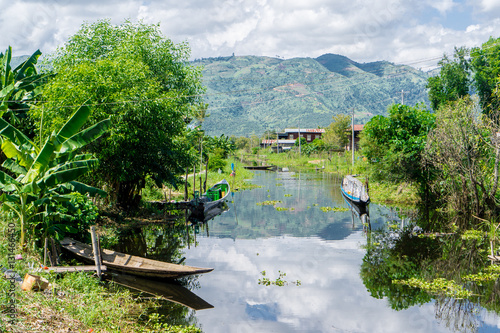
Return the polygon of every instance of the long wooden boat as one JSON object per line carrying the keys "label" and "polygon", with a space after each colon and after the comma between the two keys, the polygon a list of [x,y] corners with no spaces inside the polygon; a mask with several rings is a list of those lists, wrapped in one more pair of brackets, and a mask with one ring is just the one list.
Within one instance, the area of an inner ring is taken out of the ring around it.
{"label": "long wooden boat", "polygon": [[359,179],[357,179],[355,175],[346,175],[343,179],[341,186],[341,190],[344,195],[350,200],[355,203],[362,204],[367,204],[370,200],[367,189]]}
{"label": "long wooden boat", "polygon": [[268,170],[274,167],[272,166],[274,165],[266,165],[262,166],[243,166],[243,168],[250,170]]}
{"label": "long wooden boat", "polygon": [[[169,278],[173,279],[185,276],[211,272],[214,268],[201,268],[164,262],[137,256],[122,253],[115,251],[105,249],[101,249],[101,256],[102,264],[106,265],[108,269],[124,272],[135,275],[150,277]],[[60,243],[62,248],[70,252],[79,258],[84,261],[94,263],[94,258],[92,248],[90,245],[68,238],[64,238]]]}
{"label": "long wooden boat", "polygon": [[218,205],[222,202],[226,200],[230,193],[230,187],[228,182],[224,179],[219,182],[215,184],[210,188],[206,192],[206,193],[199,197],[194,199],[196,205],[202,207],[204,214],[214,207]]}

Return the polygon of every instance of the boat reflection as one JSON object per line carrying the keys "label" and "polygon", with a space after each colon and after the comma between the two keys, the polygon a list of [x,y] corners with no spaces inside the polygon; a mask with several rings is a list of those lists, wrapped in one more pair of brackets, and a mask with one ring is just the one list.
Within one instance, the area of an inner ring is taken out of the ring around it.
{"label": "boat reflection", "polygon": [[193,211],[188,217],[188,221],[192,223],[194,225],[198,223],[205,223],[217,216],[229,210],[229,207],[225,201],[222,201],[216,205],[211,207],[205,211],[204,212],[199,210],[197,211]]}
{"label": "boat reflection", "polygon": [[157,296],[169,301],[182,305],[194,310],[200,310],[213,308],[213,306],[180,284],[173,281],[158,280],[142,278],[126,274],[113,273],[107,276],[108,280],[132,290]]}
{"label": "boat reflection", "polygon": [[368,204],[366,203],[358,203],[351,200],[342,192],[342,196],[344,200],[347,204],[351,211],[352,215],[352,222],[354,228],[354,226],[355,221],[354,220],[354,216],[358,217],[362,224],[365,231],[369,231],[371,230],[371,226],[369,214]]}

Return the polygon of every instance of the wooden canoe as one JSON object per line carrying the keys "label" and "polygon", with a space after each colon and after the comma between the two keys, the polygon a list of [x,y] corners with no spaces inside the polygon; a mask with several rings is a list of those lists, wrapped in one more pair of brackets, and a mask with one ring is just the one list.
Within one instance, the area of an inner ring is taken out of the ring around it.
{"label": "wooden canoe", "polygon": [[[105,249],[101,249],[101,256],[102,264],[106,265],[108,269],[124,272],[135,275],[150,277],[169,278],[173,279],[185,276],[211,272],[214,268],[201,268],[164,262],[137,256],[122,253]],[[68,238],[64,238],[61,242],[61,247],[70,252],[82,260],[88,262],[94,263],[92,247],[90,245]]]}
{"label": "wooden canoe", "polygon": [[243,166],[243,168],[250,170],[268,170],[274,167],[272,166],[274,165],[266,165],[262,166]]}

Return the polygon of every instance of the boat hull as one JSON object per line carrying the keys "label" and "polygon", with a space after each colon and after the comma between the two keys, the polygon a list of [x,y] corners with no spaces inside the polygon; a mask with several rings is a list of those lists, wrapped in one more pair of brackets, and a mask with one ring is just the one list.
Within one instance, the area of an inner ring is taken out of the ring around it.
{"label": "boat hull", "polygon": [[344,196],[350,200],[355,203],[362,203],[367,204],[370,200],[368,193],[365,187],[360,180],[351,175],[347,175],[343,180],[341,186],[341,190]]}
{"label": "boat hull", "polygon": [[[102,264],[107,266],[108,269],[114,270],[140,276],[148,277],[167,278],[174,279],[186,276],[211,272],[214,268],[201,268],[170,263],[155,260],[137,256],[130,255],[106,249],[101,249],[101,256]],[[77,257],[84,261],[94,263],[93,251],[90,245],[68,238],[64,238],[61,242],[61,247],[75,255]]]}

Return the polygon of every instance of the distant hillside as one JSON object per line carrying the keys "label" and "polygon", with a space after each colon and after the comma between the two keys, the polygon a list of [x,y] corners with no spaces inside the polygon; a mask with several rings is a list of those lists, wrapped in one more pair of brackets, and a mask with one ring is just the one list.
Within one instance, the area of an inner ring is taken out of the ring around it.
{"label": "distant hillside", "polygon": [[361,64],[340,55],[326,54],[316,58],[297,58],[286,60],[277,58],[250,56],[237,56],[202,59],[195,61],[193,65],[204,67],[203,80],[207,90],[206,102],[209,103],[209,116],[205,121],[203,127],[208,135],[219,135],[223,133],[227,135],[246,136],[254,134],[260,135],[267,129],[282,129],[289,127],[315,128],[329,126],[333,116],[339,113],[351,113],[354,107],[355,123],[366,123],[373,115],[386,114],[388,106],[393,103],[400,103],[403,90],[405,104],[414,105],[419,102],[428,103],[427,92],[425,87],[428,74],[408,66],[395,65],[386,61],[381,61]]}
{"label": "distant hillside", "polygon": [[30,57],[27,55],[23,55],[21,56],[13,56],[10,63],[12,69],[14,69],[19,65],[28,59]]}

